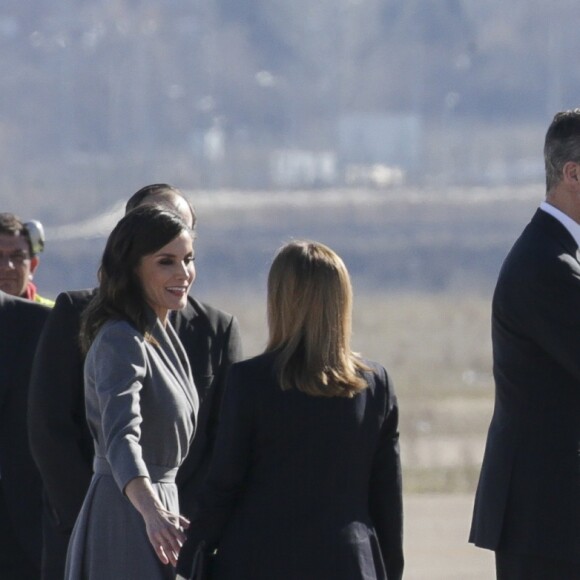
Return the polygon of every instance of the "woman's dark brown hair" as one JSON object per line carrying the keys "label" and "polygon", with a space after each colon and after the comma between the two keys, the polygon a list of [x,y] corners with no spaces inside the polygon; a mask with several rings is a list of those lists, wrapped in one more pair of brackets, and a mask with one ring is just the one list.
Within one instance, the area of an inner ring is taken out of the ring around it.
{"label": "woman's dark brown hair", "polygon": [[144,256],[153,254],[176,238],[184,231],[191,231],[188,226],[178,214],[160,206],[152,205],[143,205],[132,210],[121,219],[108,238],[99,269],[99,287],[97,293],[82,315],[80,340],[82,349],[86,353],[99,330],[108,319],[125,319],[146,337],[148,333],[148,309],[136,270]]}

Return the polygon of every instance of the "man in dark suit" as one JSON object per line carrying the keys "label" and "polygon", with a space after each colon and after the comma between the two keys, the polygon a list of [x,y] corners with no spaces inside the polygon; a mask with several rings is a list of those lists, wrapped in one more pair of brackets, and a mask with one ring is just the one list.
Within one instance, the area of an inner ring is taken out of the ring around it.
{"label": "man in dark suit", "polygon": [[489,431],[475,504],[470,540],[478,546],[495,551],[497,578],[501,580],[580,580],[580,224],[580,109],[557,113],[547,133],[544,150],[547,186],[546,198],[509,253],[502,267],[493,298],[492,313],[492,332],[494,375],[496,385],[495,408]]}
{"label": "man in dark suit", "polygon": [[[62,580],[68,540],[92,476],[93,443],[85,420],[83,374],[83,361],[78,342],[80,316],[96,290],[60,293],[41,337],[33,370],[29,406],[29,429],[32,452],[42,475],[45,491],[45,505],[43,527],[43,580]],[[186,309],[174,313],[171,319],[188,354],[200,400],[200,407],[195,438],[187,458],[181,467],[177,478],[182,514],[190,516],[193,509],[193,497],[206,472],[212,450],[218,414],[227,370],[232,363],[241,359],[241,341],[238,322],[234,317],[189,297]],[[165,184],[144,187],[130,199],[126,207],[127,212],[144,203],[166,204],[180,213],[195,227],[195,215],[192,208],[179,191]],[[186,543],[182,551],[181,557],[186,564],[191,554]]]}
{"label": "man in dark suit", "polygon": [[0,291],[0,579],[5,580],[37,580],[40,573],[41,541],[42,486],[40,477],[29,450],[26,422],[26,405],[30,370],[38,338],[49,311],[48,307],[26,300],[12,296]]}

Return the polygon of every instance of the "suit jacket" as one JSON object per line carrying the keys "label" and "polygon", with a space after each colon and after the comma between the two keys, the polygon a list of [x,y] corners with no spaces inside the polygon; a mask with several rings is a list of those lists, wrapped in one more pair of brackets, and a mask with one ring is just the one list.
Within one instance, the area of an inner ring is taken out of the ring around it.
{"label": "suit jacket", "polygon": [[[94,290],[63,293],[59,295],[42,334],[32,372],[29,406],[29,430],[32,453],[41,473],[48,501],[48,508],[55,527],[61,532],[70,534],[92,477],[93,442],[86,423],[83,381],[83,360],[78,342],[80,315],[94,294]],[[180,469],[178,480],[181,507],[185,516],[191,513],[194,493],[206,471],[213,444],[217,418],[227,370],[231,363],[241,359],[241,342],[238,322],[234,317],[190,297],[186,309],[172,314],[171,320],[182,342],[189,359],[200,402],[196,435],[188,456]],[[59,556],[64,563],[64,553]]]}
{"label": "suit jacket", "polygon": [[369,387],[353,398],[309,396],[295,389],[281,391],[274,373],[275,354],[269,353],[231,366],[210,474],[200,496],[199,510],[191,523],[190,534],[195,542],[205,541],[218,549],[214,578],[242,580],[312,580],[401,579],[403,569],[401,476],[398,443],[398,409],[392,386],[383,367],[366,361],[371,370],[365,374]]}
{"label": "suit jacket", "polygon": [[481,547],[524,555],[530,554],[580,563],[580,267],[578,247],[570,234],[556,219],[539,209],[508,255],[502,267],[493,298],[492,313],[492,333],[495,392],[495,407],[489,430],[474,510],[470,541]]}
{"label": "suit jacket", "polygon": [[38,337],[49,312],[48,308],[30,301],[10,296],[0,291],[0,476],[7,506],[10,513],[15,536],[34,567],[40,570],[41,536],[41,480],[29,450],[26,422],[26,406],[30,371]]}

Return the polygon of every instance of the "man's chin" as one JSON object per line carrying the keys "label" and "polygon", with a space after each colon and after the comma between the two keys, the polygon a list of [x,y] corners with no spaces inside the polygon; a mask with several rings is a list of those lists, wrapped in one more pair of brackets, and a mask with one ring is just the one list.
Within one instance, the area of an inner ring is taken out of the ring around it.
{"label": "man's chin", "polygon": [[12,284],[4,284],[0,283],[0,290],[4,292],[9,295],[18,296],[18,293],[16,291],[16,286]]}

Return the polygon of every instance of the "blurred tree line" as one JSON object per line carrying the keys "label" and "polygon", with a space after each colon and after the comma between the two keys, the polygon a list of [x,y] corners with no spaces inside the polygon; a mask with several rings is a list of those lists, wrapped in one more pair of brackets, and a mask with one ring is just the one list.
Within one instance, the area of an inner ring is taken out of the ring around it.
{"label": "blurred tree line", "polygon": [[[525,159],[530,142],[539,152],[542,143],[534,142],[556,109],[574,106],[580,89],[580,70],[576,65],[579,14],[570,0],[523,0],[476,2],[468,0],[177,0],[166,2],[151,0],[3,0],[0,10],[0,185],[9,204],[30,204],[50,219],[81,194],[84,199],[81,214],[108,200],[117,199],[135,186],[164,176],[184,187],[257,187],[269,185],[256,177],[268,151],[276,148],[333,149],[339,118],[354,112],[416,115],[431,130],[425,146],[433,168],[454,159],[470,147],[472,160],[496,152],[498,140],[508,149],[523,147],[518,156]],[[507,138],[512,130],[518,146]]]}

